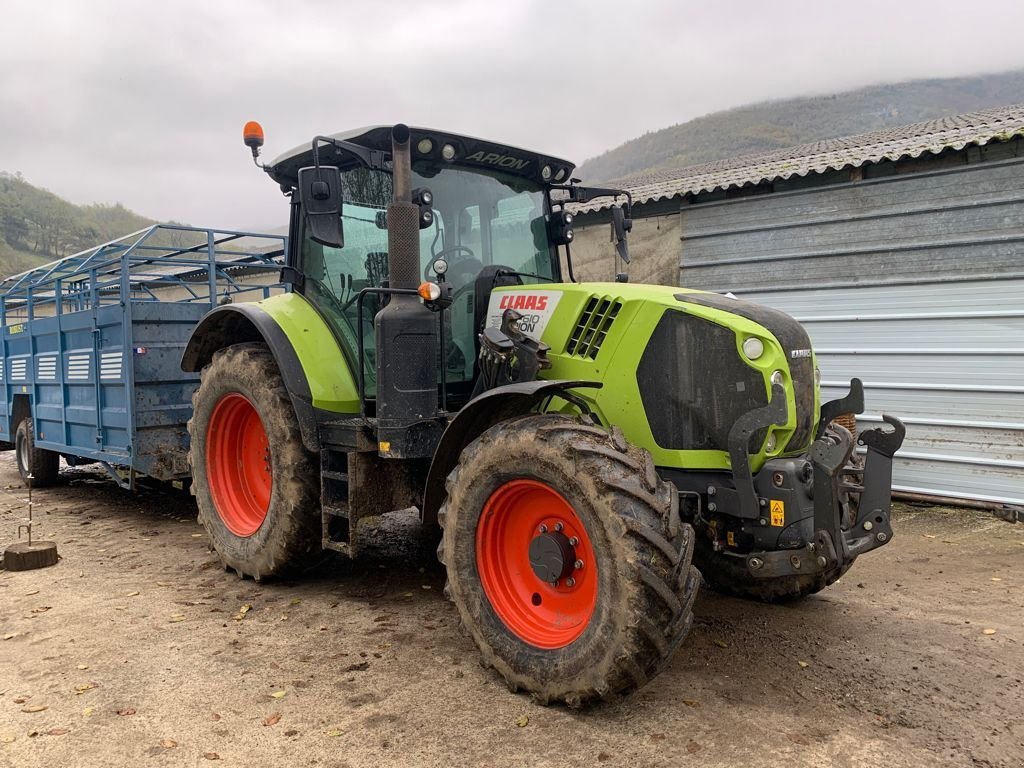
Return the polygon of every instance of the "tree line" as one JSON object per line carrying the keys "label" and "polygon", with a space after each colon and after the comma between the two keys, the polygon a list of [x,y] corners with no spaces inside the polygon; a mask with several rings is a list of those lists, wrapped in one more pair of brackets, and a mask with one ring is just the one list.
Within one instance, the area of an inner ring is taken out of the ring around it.
{"label": "tree line", "polygon": [[64,257],[156,223],[131,211],[121,205],[75,205],[44,189],[32,185],[19,174],[0,171],[0,269],[7,273]]}

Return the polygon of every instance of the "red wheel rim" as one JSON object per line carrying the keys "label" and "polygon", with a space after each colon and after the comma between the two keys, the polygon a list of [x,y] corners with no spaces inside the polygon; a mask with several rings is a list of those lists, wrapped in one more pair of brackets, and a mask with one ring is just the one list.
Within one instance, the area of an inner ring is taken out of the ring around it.
{"label": "red wheel rim", "polygon": [[258,413],[250,400],[240,393],[230,393],[220,398],[212,411],[206,437],[206,465],[208,481],[216,512],[230,532],[241,537],[252,536],[265,521],[268,512],[272,486],[268,437]]}
{"label": "red wheel rim", "polygon": [[[555,490],[542,482],[520,479],[508,482],[496,489],[487,500],[476,529],[476,565],[483,589],[494,611],[512,633],[527,644],[544,649],[557,649],[571,644],[585,631],[594,613],[597,597],[597,567],[590,539],[582,523],[569,503]],[[571,572],[555,584],[541,579],[531,566],[530,546],[534,539],[557,531],[573,542]]]}

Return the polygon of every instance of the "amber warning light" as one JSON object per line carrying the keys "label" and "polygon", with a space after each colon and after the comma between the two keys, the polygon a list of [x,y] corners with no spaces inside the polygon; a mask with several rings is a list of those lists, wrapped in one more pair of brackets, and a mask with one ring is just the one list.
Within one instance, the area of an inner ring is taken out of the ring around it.
{"label": "amber warning light", "polygon": [[441,294],[440,286],[432,282],[423,282],[419,287],[417,291],[420,297],[426,301],[435,301],[440,298]]}
{"label": "amber warning light", "polygon": [[243,128],[243,138],[245,145],[251,149],[254,162],[259,165],[258,160],[260,149],[264,142],[264,134],[262,126],[257,121],[248,121]]}

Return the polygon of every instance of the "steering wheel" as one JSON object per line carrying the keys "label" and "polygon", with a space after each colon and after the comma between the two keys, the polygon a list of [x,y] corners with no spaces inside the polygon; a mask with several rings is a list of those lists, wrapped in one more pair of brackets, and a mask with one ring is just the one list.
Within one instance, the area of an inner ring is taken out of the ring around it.
{"label": "steering wheel", "polygon": [[[423,275],[425,280],[432,281],[434,277],[433,263],[442,258],[450,264],[446,274],[446,280],[453,270],[459,273],[470,272],[477,273],[483,266],[482,262],[475,257],[475,253],[469,247],[462,245],[457,245],[443,249],[432,257],[430,261],[425,265]],[[453,263],[449,257],[464,253],[464,257]]]}

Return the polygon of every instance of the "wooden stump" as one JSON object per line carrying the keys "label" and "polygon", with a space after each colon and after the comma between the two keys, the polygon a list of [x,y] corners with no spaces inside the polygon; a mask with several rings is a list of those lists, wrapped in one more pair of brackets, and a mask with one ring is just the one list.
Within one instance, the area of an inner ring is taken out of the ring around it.
{"label": "wooden stump", "polygon": [[56,543],[51,541],[35,541],[31,545],[26,542],[18,542],[4,550],[4,568],[9,571],[23,571],[48,567],[57,564],[59,558]]}

